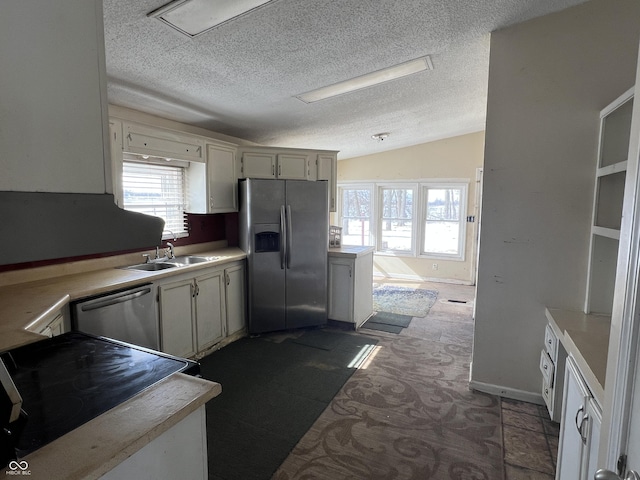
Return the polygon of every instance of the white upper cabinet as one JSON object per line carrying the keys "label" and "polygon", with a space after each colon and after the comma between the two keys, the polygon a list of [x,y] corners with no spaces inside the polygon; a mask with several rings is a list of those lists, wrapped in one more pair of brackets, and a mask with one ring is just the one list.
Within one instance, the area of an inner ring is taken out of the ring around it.
{"label": "white upper cabinet", "polygon": [[194,136],[153,127],[129,123],[124,123],[124,143],[123,148],[125,152],[161,156],[183,160],[204,161],[204,139]]}
{"label": "white upper cabinet", "polygon": [[242,154],[240,166],[240,178],[253,178],[276,179],[276,153],[244,152]]}
{"label": "white upper cabinet", "polygon": [[335,153],[323,153],[317,155],[317,180],[325,180],[329,182],[329,212],[337,212],[337,154]]}
{"label": "white upper cabinet", "polygon": [[337,194],[336,182],[337,174],[337,152],[299,149],[292,149],[273,147],[239,147],[238,154],[239,159],[237,168],[238,178],[282,179],[316,181],[316,180],[327,181],[329,185],[328,192],[329,192],[328,207],[329,211],[336,212]]}
{"label": "white upper cabinet", "polygon": [[235,160],[236,156],[236,147],[230,144],[226,145],[220,144],[207,144],[207,166],[208,188],[208,213],[217,213],[234,212],[238,210],[237,202],[237,181]]}
{"label": "white upper cabinet", "polygon": [[249,151],[243,151],[241,159],[240,172],[240,178],[283,179],[308,180],[315,180],[315,174],[311,179],[310,170],[310,155],[304,152],[283,152],[277,149],[252,149]]}
{"label": "white upper cabinet", "polygon": [[[302,153],[298,154],[291,153],[287,154],[277,154],[277,178],[282,179],[311,180],[315,180],[315,174],[312,179],[310,164],[310,155]],[[314,166],[314,174],[315,172],[315,164]]]}

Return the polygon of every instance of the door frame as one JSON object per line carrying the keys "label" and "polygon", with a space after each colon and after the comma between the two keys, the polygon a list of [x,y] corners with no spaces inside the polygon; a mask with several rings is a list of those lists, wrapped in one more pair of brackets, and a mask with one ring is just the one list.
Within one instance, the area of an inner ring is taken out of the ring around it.
{"label": "door frame", "polygon": [[639,172],[640,148],[640,60],[636,67],[636,79],[628,158],[616,275],[607,364],[604,405],[598,464],[602,468],[617,471],[618,458],[627,451],[630,430],[629,425],[633,400],[637,364],[640,317],[640,177]]}

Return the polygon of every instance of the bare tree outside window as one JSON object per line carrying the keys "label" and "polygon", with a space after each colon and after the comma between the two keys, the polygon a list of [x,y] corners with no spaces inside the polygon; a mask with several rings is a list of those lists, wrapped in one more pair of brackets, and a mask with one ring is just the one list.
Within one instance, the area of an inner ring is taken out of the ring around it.
{"label": "bare tree outside window", "polygon": [[371,244],[371,233],[372,193],[371,189],[365,188],[342,188],[342,244],[349,245],[367,246]]}
{"label": "bare tree outside window", "polygon": [[381,233],[381,250],[403,252],[413,252],[413,196],[414,190],[411,188],[380,188],[382,200]]}

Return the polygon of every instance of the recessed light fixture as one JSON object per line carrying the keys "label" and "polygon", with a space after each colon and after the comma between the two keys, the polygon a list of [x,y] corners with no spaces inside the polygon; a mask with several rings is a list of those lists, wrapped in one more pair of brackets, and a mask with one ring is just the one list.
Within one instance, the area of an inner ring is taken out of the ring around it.
{"label": "recessed light fixture", "polygon": [[247,13],[274,0],[174,0],[169,3],[147,14],[148,17],[156,18],[187,36],[194,37],[230,20]]}
{"label": "recessed light fixture", "polygon": [[384,141],[389,135],[389,133],[377,133],[379,134],[374,134],[370,137],[373,139],[382,142],[380,141]]}
{"label": "recessed light fixture", "polygon": [[430,56],[425,56],[413,60],[380,70],[337,83],[295,96],[306,103],[311,103],[379,84],[392,80],[423,71],[429,70],[433,70],[433,65]]}

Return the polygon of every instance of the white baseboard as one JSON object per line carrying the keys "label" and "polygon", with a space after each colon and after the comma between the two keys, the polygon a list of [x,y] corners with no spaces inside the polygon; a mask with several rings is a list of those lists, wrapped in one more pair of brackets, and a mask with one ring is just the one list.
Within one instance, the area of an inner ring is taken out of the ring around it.
{"label": "white baseboard", "polygon": [[455,279],[451,279],[435,277],[425,277],[417,275],[398,274],[388,275],[381,274],[378,272],[374,272],[373,276],[374,280],[379,279],[398,280],[420,282],[430,282],[443,283],[463,285],[467,285],[469,286],[474,285],[474,282],[462,280]]}
{"label": "white baseboard", "polygon": [[530,392],[492,384],[470,380],[469,385],[471,389],[511,399],[540,405],[544,405],[544,401],[541,393]]}

